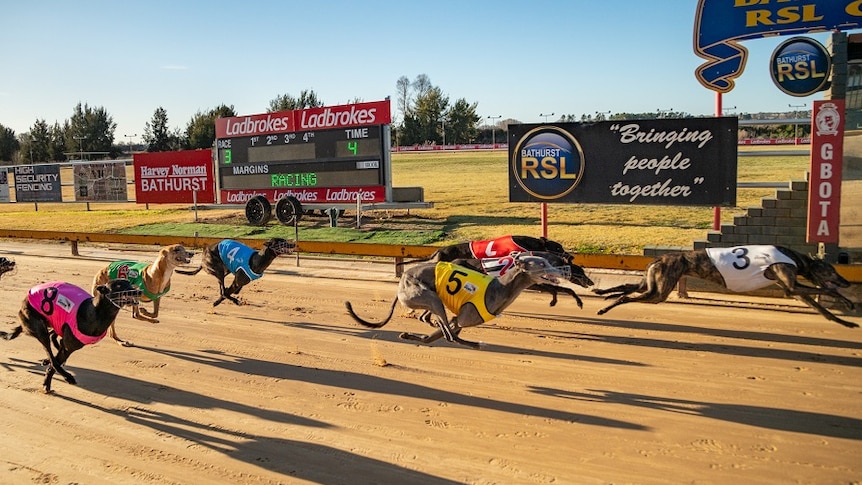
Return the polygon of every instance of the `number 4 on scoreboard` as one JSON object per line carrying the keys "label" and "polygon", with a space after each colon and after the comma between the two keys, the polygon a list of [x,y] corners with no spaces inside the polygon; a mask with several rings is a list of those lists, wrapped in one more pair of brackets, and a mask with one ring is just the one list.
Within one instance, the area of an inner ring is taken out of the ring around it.
{"label": "number 4 on scoreboard", "polygon": [[348,141],[347,143],[347,147],[350,152],[354,155],[356,155],[358,150],[358,142],[356,141]]}

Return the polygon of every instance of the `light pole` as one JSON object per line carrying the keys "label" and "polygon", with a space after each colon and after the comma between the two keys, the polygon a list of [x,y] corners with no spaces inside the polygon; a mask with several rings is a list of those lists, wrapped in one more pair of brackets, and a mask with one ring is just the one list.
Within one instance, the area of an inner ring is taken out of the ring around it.
{"label": "light pole", "polygon": [[83,140],[87,138],[86,136],[74,136],[74,139],[78,140],[79,144],[80,162],[83,162]]}
{"label": "light pole", "polygon": [[498,116],[487,116],[487,119],[493,120],[491,121],[492,135],[492,144],[495,148],[495,139],[496,125],[495,120],[499,119],[503,116],[500,115],[496,115]]}
{"label": "light pole", "polygon": [[134,134],[130,135],[125,135],[123,136],[129,138],[128,144],[129,142],[129,147],[130,151],[129,152],[131,158],[132,156],[132,139],[137,136],[137,134]]}
{"label": "light pole", "polygon": [[444,148],[446,145],[446,141],[445,122],[445,118],[441,118],[440,120],[441,124],[442,136],[442,144]]}
{"label": "light pole", "polygon": [[31,164],[33,164],[33,155],[32,150],[34,138],[32,134],[28,134],[28,141],[30,157]]}
{"label": "light pole", "polygon": [[612,111],[608,110],[610,111],[596,111],[595,113],[596,117],[596,121],[603,121],[607,119],[608,115],[610,115]]}
{"label": "light pole", "polygon": [[540,113],[539,117],[544,117],[545,119],[545,123],[547,123],[549,117],[555,116],[553,112],[549,114]]}
{"label": "light pole", "polygon": [[[794,110],[794,145],[798,145],[799,142],[798,129],[799,110]],[[802,105],[797,105],[789,104],[788,106],[792,108],[803,108],[807,106],[807,103],[803,103]]]}

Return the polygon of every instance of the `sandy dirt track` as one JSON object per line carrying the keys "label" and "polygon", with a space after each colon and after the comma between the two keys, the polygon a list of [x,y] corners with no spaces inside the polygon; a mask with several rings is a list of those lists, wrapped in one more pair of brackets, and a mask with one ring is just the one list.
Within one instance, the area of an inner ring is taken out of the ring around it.
{"label": "sandy dirt track", "polygon": [[[586,294],[582,311],[566,296],[552,309],[546,295],[528,292],[493,323],[463,331],[463,337],[488,343],[482,351],[440,342],[428,347],[398,340],[398,332],[431,330],[398,310],[390,325],[375,331],[354,324],[343,308],[349,299],[358,313],[374,321],[384,317],[397,282],[389,264],[346,264],[280,258],[266,275],[243,290],[244,307],[225,303],[212,310],[217,284],[210,275],[174,276],[172,291],[163,299],[160,324],[133,321],[127,311],[118,317],[118,332],[136,345],[125,349],[106,339],[71,356],[66,368],[78,378],[78,387],[55,377],[53,396],[41,392],[43,348],[30,336],[0,342],[0,450],[0,484],[264,484],[287,483],[348,484],[579,484],[624,483],[771,484],[780,483],[841,484],[862,482],[862,329],[846,329],[796,305],[781,305],[781,310],[678,303],[624,305],[600,317],[595,312],[606,302]],[[28,288],[43,281],[63,280],[88,288],[95,273],[111,259],[153,260],[157,248],[120,249],[81,246],[81,257],[72,257],[68,245],[4,241],[1,254],[15,258],[19,271],[0,280],[4,331],[17,325],[17,311]],[[593,274],[599,286],[608,286],[611,277]]]}

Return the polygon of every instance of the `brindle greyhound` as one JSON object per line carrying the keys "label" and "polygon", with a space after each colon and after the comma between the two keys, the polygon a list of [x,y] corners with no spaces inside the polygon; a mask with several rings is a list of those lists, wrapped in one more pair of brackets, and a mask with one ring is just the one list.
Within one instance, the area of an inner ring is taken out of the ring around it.
{"label": "brindle greyhound", "polygon": [[[597,312],[602,314],[619,305],[632,302],[659,303],[665,301],[681,277],[689,275],[713,282],[733,291],[749,291],[775,283],[783,289],[786,295],[799,298],[826,318],[852,329],[859,326],[837,317],[812,298],[812,295],[827,295],[837,299],[851,311],[854,307],[853,302],[839,293],[836,288],[846,288],[851,284],[838,274],[832,265],[820,259],[810,257],[788,248],[779,246],[741,246],[725,249],[680,251],[663,254],[649,264],[640,283],[626,284],[604,289],[593,289],[594,293],[618,300]],[[745,276],[739,283],[743,286],[737,286],[735,279],[725,280],[753,269],[753,273]],[[797,276],[802,276],[817,287],[805,286],[797,281]],[[718,265],[728,269],[724,277]],[[722,253],[728,264],[716,263],[721,260]],[[627,296],[634,292],[642,293],[635,296]]]}
{"label": "brindle greyhound", "polygon": [[0,257],[0,276],[1,276],[7,273],[13,272],[16,268],[16,263],[12,260],[5,257]]}
{"label": "brindle greyhound", "polygon": [[[543,257],[556,267],[569,266],[570,282],[586,288],[594,285],[593,281],[586,275],[582,267],[573,263],[573,257],[567,254],[561,254],[545,251],[529,251],[533,255]],[[468,259],[460,258],[452,262],[492,276],[502,276],[512,265],[513,259],[510,255],[499,258]],[[575,299],[579,308],[583,308],[583,302],[572,288],[551,285],[546,283],[532,285],[529,289],[549,293],[553,296],[549,306],[556,306],[558,292],[567,293]]]}
{"label": "brindle greyhound", "polygon": [[[97,287],[95,296],[77,286],[62,282],[45,283],[31,288],[24,300],[18,314],[21,324],[9,332],[0,332],[0,337],[6,340],[12,340],[24,331],[35,338],[41,343],[48,355],[47,361],[42,361],[47,367],[43,384],[46,393],[50,393],[52,380],[55,372],[60,373],[69,384],[77,384],[76,380],[63,366],[71,354],[84,346],[96,343],[106,335],[108,329],[123,306],[137,304],[142,292],[125,279],[116,279]],[[52,351],[52,342],[57,351],[56,356]]]}
{"label": "brindle greyhound", "polygon": [[[555,268],[544,258],[523,253],[514,256],[514,267],[498,279],[446,262],[426,262],[410,267],[402,273],[395,299],[392,303],[388,316],[382,322],[369,322],[356,315],[349,301],[345,302],[346,308],[353,319],[366,327],[381,328],[392,318],[397,301],[411,309],[428,311],[435,316],[438,329],[430,335],[402,333],[400,338],[429,344],[444,336],[449,341],[475,348],[481,347],[480,343],[460,339],[459,334],[463,328],[479,325],[494,318],[512,303],[522,291],[533,284],[542,283],[558,284],[560,278],[568,278],[567,267]],[[457,315],[450,322],[446,312],[447,308]]]}
{"label": "brindle greyhound", "polygon": [[[202,267],[208,273],[216,277],[219,283],[220,295],[213,304],[214,307],[220,304],[223,300],[227,299],[238,305],[243,303],[233,295],[237,295],[245,285],[263,276],[264,271],[268,268],[277,256],[291,253],[295,248],[295,244],[282,238],[273,238],[263,243],[263,248],[257,251],[237,241],[225,240],[211,245],[204,251]],[[230,287],[226,288],[224,282],[227,274],[233,274],[234,278]],[[201,268],[197,268],[192,274],[199,272]]]}

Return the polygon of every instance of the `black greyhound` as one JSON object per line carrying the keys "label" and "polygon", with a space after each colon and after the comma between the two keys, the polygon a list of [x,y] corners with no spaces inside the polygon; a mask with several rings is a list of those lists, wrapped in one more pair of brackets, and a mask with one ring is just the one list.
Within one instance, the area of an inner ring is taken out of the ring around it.
{"label": "black greyhound", "polygon": [[478,240],[441,247],[428,257],[399,263],[404,264],[423,262],[438,262],[443,261],[450,262],[458,258],[471,259],[479,259],[505,256],[513,252],[538,251],[545,251],[563,255],[569,254],[560,243],[541,237],[535,237],[519,235],[504,236],[491,240]]}
{"label": "black greyhound", "polygon": [[[233,240],[223,240],[207,247],[203,253],[202,267],[208,273],[216,277],[219,283],[220,295],[213,304],[214,307],[227,299],[238,305],[242,304],[234,295],[238,294],[244,286],[254,280],[259,279],[277,256],[291,253],[295,248],[295,244],[282,238],[272,238],[264,243],[260,250],[256,251],[248,246]],[[234,274],[232,284],[226,288],[224,281],[228,274]],[[195,274],[202,269],[198,268],[189,274]]]}
{"label": "black greyhound", "polygon": [[[45,283],[31,288],[24,300],[18,314],[21,324],[10,332],[0,332],[0,337],[6,340],[12,340],[24,331],[35,338],[41,343],[48,355],[47,361],[42,361],[47,367],[43,384],[46,393],[50,393],[52,380],[55,372],[60,373],[69,384],[77,384],[76,379],[63,366],[71,354],[86,345],[94,344],[103,338],[122,306],[138,304],[142,292],[125,279],[116,279],[97,287],[93,297],[88,291],[68,283],[60,282]],[[56,356],[52,351],[52,342],[57,351]]]}
{"label": "black greyhound", "polygon": [[[812,298],[812,295],[827,295],[837,299],[851,311],[854,307],[853,302],[839,293],[836,288],[847,288],[851,284],[836,272],[835,268],[827,262],[781,246],[739,246],[723,250],[728,265],[720,265],[729,269],[724,277],[713,259],[720,257],[713,249],[669,252],[658,257],[647,266],[642,281],[635,284],[625,284],[605,289],[593,289],[594,293],[618,300],[597,312],[602,315],[616,306],[631,302],[659,303],[665,301],[681,277],[689,275],[713,282],[735,291],[727,279],[756,267],[756,273],[745,277],[740,283],[747,287],[744,291],[764,287],[774,283],[781,287],[787,296],[798,297],[826,318],[852,329],[859,326],[837,317]],[[802,276],[815,285],[815,288],[797,282],[797,276]],[[636,292],[641,294],[634,296],[627,296]]]}

